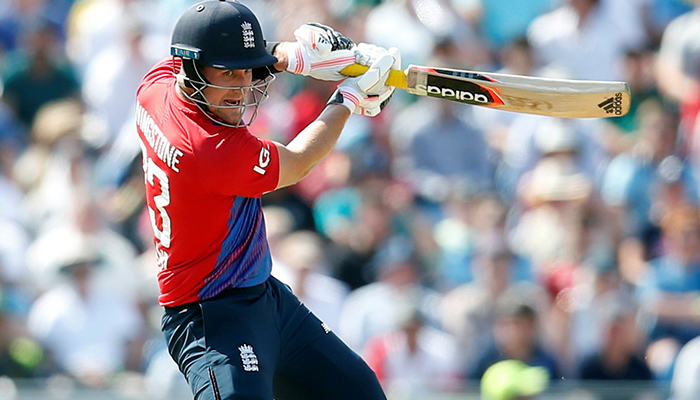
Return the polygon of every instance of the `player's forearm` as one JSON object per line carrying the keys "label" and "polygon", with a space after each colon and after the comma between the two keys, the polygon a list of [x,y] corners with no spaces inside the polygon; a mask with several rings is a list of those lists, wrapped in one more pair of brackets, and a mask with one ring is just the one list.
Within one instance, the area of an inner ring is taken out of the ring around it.
{"label": "player's forearm", "polygon": [[312,169],[316,165],[332,151],[350,114],[349,110],[345,106],[333,104],[326,107],[320,116],[303,130],[286,146],[278,145],[278,149],[280,160],[280,176],[278,184],[278,188],[292,185],[305,177]]}
{"label": "player's forearm", "polygon": [[304,175],[330,153],[335,145],[346,122],[350,114],[348,109],[340,105],[328,105],[315,121],[310,124],[291,141],[287,147],[292,152],[298,154],[303,161],[299,164],[304,166],[305,171]]}

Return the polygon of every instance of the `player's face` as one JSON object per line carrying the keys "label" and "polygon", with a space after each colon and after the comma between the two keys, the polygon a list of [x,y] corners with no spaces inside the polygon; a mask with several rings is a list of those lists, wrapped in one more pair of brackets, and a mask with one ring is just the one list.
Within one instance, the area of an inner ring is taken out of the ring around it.
{"label": "player's face", "polygon": [[208,110],[215,116],[227,123],[234,124],[238,123],[242,119],[243,108],[225,108],[233,106],[242,106],[245,102],[249,88],[243,88],[252,85],[252,70],[230,70],[204,67],[201,72],[207,80],[212,84],[217,86],[232,87],[237,87],[228,89],[208,87],[202,91],[211,105],[222,107],[208,107]]}

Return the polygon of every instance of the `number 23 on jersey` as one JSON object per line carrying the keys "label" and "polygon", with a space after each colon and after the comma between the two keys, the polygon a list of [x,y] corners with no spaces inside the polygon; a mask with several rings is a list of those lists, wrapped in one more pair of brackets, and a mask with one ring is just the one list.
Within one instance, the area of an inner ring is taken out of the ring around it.
{"label": "number 23 on jersey", "polygon": [[[150,158],[141,143],[143,154],[143,166],[145,182],[152,187],[159,186],[160,191],[154,190],[148,190],[152,193],[157,193],[152,195],[152,201],[148,205],[148,210],[155,239],[165,248],[169,248],[171,244],[171,221],[166,209],[170,202],[170,194],[169,179],[165,172]],[[154,205],[155,209],[151,206]]]}

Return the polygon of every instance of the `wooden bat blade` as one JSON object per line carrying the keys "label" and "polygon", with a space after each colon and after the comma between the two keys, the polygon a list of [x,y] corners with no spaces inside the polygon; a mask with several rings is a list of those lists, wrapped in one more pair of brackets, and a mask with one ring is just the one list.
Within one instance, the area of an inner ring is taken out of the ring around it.
{"label": "wooden bat blade", "polygon": [[585,118],[623,116],[629,111],[631,95],[627,83],[621,82],[570,80],[530,77],[526,76],[432,68],[411,65],[407,70],[407,91],[413,94],[440,98],[509,111],[567,118]]}
{"label": "wooden bat blade", "polygon": [[[530,77],[526,76],[479,72],[410,65],[405,71],[392,71],[387,81],[388,85],[404,88],[411,94],[432,97],[508,111],[566,118],[587,118],[623,116],[629,111],[631,96],[627,83],[621,82],[570,80]],[[346,68],[351,76],[358,76],[368,68],[356,64]]]}

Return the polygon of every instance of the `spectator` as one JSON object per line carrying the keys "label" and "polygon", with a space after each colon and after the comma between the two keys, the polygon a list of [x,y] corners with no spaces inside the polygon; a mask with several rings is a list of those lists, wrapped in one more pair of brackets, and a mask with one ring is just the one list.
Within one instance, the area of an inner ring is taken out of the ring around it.
{"label": "spectator", "polygon": [[602,345],[596,353],[590,355],[580,364],[579,375],[581,379],[602,381],[611,380],[652,380],[652,374],[649,368],[640,355],[643,343],[636,320],[636,308],[624,303],[612,300],[607,306],[602,324]]}
{"label": "spectator", "polygon": [[28,24],[37,19],[44,18],[52,18],[51,11],[56,11],[51,9],[51,3],[57,3],[44,0],[29,1],[13,0],[4,1],[0,6],[0,55],[6,52],[12,52],[19,46],[21,46],[22,32]]}
{"label": "spectator", "polygon": [[694,4],[694,9],[674,19],[664,32],[656,65],[656,76],[659,88],[666,98],[680,105],[680,130],[688,136],[683,139],[689,148],[691,159],[695,165],[700,159],[700,38],[700,0],[692,0],[688,2]]}
{"label": "spectator", "polygon": [[700,315],[697,311],[697,298],[700,294],[700,215],[696,206],[679,206],[669,210],[661,221],[664,254],[651,260],[645,272],[641,277],[637,289],[640,303],[644,309],[654,317],[655,323],[650,333],[651,339],[672,338],[682,345],[700,334]]}
{"label": "spectator", "polygon": [[496,315],[496,302],[508,289],[516,286],[525,288],[530,284],[523,282],[516,283],[516,275],[517,261],[513,254],[506,249],[495,249],[483,251],[477,255],[474,266],[474,280],[459,286],[447,292],[441,303],[441,323],[445,330],[456,337],[460,345],[460,351],[464,360],[471,360],[478,356],[481,349],[485,348],[493,341],[492,328]]}
{"label": "spectator", "polygon": [[540,338],[538,326],[538,314],[536,300],[531,293],[516,288],[506,292],[498,299],[495,320],[493,327],[493,334],[494,340],[476,360],[468,374],[469,378],[475,380],[482,379],[489,367],[500,361],[511,359],[519,360],[529,365],[544,367],[552,379],[560,379],[558,361],[555,356],[545,351],[540,344]]}
{"label": "spectator", "polygon": [[566,311],[569,315],[567,361],[571,365],[578,366],[584,358],[598,351],[603,347],[604,334],[603,330],[610,305],[629,298],[632,291],[624,285],[620,275],[616,253],[616,249],[608,244],[598,244],[591,248],[582,263],[575,276]]}
{"label": "spectator", "polygon": [[153,58],[147,46],[147,33],[144,24],[138,17],[130,16],[125,18],[123,23],[126,27],[118,31],[121,36],[120,40],[116,41],[101,49],[85,68],[85,72],[82,81],[82,97],[85,101],[87,114],[92,118],[90,133],[86,138],[90,141],[92,147],[111,146],[123,128],[127,131],[122,135],[130,135],[133,142],[133,148],[138,148],[134,134],[133,124],[134,116],[133,96],[142,78],[157,59]]}
{"label": "spectator", "polygon": [[273,275],[290,286],[299,299],[312,311],[332,329],[337,329],[339,325],[338,319],[344,303],[350,291],[346,284],[328,275],[328,267],[323,250],[323,241],[316,233],[309,231],[297,231],[291,233],[282,239],[279,244],[271,248],[272,257],[278,261],[273,270]]}
{"label": "spectator", "polygon": [[56,269],[54,255],[62,244],[64,239],[75,236],[84,237],[95,246],[94,250],[103,261],[103,268],[94,274],[93,279],[111,287],[113,291],[117,291],[128,298],[135,298],[139,287],[138,270],[135,265],[137,251],[131,242],[110,227],[96,200],[80,198],[69,213],[61,221],[52,226],[46,226],[34,240],[28,249],[29,267],[37,278],[36,284],[41,288],[51,287]]}
{"label": "spectator", "polygon": [[83,126],[83,108],[78,101],[71,99],[64,99],[44,105],[39,111],[32,125],[32,143],[20,156],[13,171],[15,178],[25,193],[23,204],[25,214],[24,221],[33,232],[37,232],[42,228],[63,220],[88,189],[91,160],[87,158],[87,149],[85,143],[80,137]]}
{"label": "spectator", "polygon": [[73,76],[70,66],[65,63],[60,54],[56,54],[59,47],[56,42],[60,40],[56,27],[46,20],[39,20],[28,27],[24,35],[24,45],[9,57],[16,58],[17,67],[10,74],[5,81],[3,100],[9,104],[22,124],[27,127],[31,126],[36,113],[43,105],[56,100],[71,98],[79,98],[79,84]]}
{"label": "spectator", "polygon": [[567,159],[577,172],[582,172],[594,185],[599,167],[607,162],[607,157],[599,139],[601,128],[600,121],[585,120],[558,119],[536,115],[520,114],[515,117],[509,126],[504,139],[502,157],[496,179],[499,191],[504,196],[511,202],[517,203],[518,185],[525,174],[533,170],[539,161],[549,156],[555,156],[559,159]]}
{"label": "spectator", "polygon": [[[471,282],[480,272],[479,264],[483,253],[491,255],[503,251],[507,237],[507,228],[506,224],[508,205],[500,200],[494,192],[473,195],[464,195],[454,194],[446,201],[441,204],[444,218],[435,224],[433,230],[433,235],[437,248],[435,272],[437,280],[436,285],[441,291],[448,291],[459,285]],[[514,278],[519,280],[532,278],[529,263],[523,259],[518,259]]]}
{"label": "spectator", "polygon": [[139,314],[130,300],[117,295],[106,287],[96,285],[93,276],[94,269],[98,267],[100,261],[92,243],[80,235],[64,236],[54,256],[56,268],[65,279],[40,296],[32,307],[28,319],[28,331],[48,350],[52,359],[62,372],[69,374],[82,384],[92,387],[105,387],[116,374],[124,369],[139,370],[140,349],[139,340],[143,323]]}
{"label": "spectator", "polygon": [[616,118],[611,118],[606,121],[613,127],[613,133],[607,137],[607,150],[611,158],[622,152],[627,151],[633,146],[638,135],[644,109],[640,110],[640,104],[660,101],[661,97],[657,89],[653,71],[655,59],[655,53],[647,49],[640,50],[628,50],[622,59],[623,71],[623,80],[628,84],[633,95],[630,102],[630,110],[626,115]]}
{"label": "spectator", "polygon": [[[395,145],[406,146],[396,148],[397,158],[396,173],[399,178],[412,183],[415,192],[427,202],[440,203],[450,195],[450,190],[466,193],[474,193],[490,189],[494,167],[489,156],[489,148],[483,137],[483,132],[474,125],[461,117],[461,108],[449,102],[436,102],[426,98],[405,109],[403,115],[397,119],[401,126],[395,127],[392,140]],[[415,112],[420,109],[420,113]]]}
{"label": "spectator", "polygon": [[664,31],[662,41],[658,53],[658,57],[656,65],[656,76],[659,88],[665,97],[676,102],[682,102],[690,99],[690,96],[697,96],[698,80],[700,76],[700,70],[697,69],[700,55],[699,45],[700,41],[700,1],[690,0],[695,5],[694,9],[677,17],[671,21]]}
{"label": "spectator", "polygon": [[511,234],[513,250],[533,263],[533,267],[536,277],[546,274],[548,267],[565,262],[579,263],[585,249],[580,248],[586,214],[592,195],[592,187],[590,179],[575,169],[570,160],[549,157],[540,161],[530,175],[524,177],[522,184],[522,197],[524,205],[528,207],[519,218]]}
{"label": "spectator", "polygon": [[377,281],[355,290],[347,298],[340,317],[338,333],[351,348],[361,351],[371,337],[397,329],[402,305],[409,301],[415,301],[419,309],[429,320],[430,325],[437,326],[436,319],[440,295],[436,292],[422,285],[417,257],[412,243],[404,238],[394,237],[381,247],[372,261],[378,272]]}
{"label": "spectator", "polygon": [[400,313],[397,329],[371,337],[364,349],[363,356],[374,371],[388,394],[393,397],[398,396],[412,398],[421,398],[432,393],[444,393],[453,392],[460,388],[460,369],[461,363],[455,339],[446,333],[425,324],[425,319],[421,312],[409,302]]}
{"label": "spectator", "polygon": [[320,233],[331,239],[329,250],[332,263],[333,276],[349,285],[352,290],[375,281],[378,273],[372,261],[381,247],[385,245],[396,232],[392,230],[396,216],[387,199],[387,193],[391,186],[386,180],[374,180],[368,179],[325,192],[313,204],[314,217]]}
{"label": "spectator", "polygon": [[673,113],[654,100],[640,105],[640,117],[639,130],[635,144],[631,149],[613,158],[604,173],[601,194],[602,200],[612,211],[620,226],[621,235],[641,240],[646,250],[644,257],[648,259],[653,253],[655,242],[655,227],[658,227],[658,220],[667,206],[662,201],[654,205],[654,199],[664,200],[663,192],[673,186],[673,191],[682,197],[684,202],[696,203],[698,198],[697,189],[697,179],[690,163],[681,157],[681,152],[678,145],[678,122]]}
{"label": "spectator", "polygon": [[174,0],[168,2],[169,7],[158,7],[164,1],[126,0],[90,0],[88,1],[73,2],[67,20],[69,27],[66,43],[66,53],[76,70],[77,76],[84,77],[86,69],[103,50],[120,45],[120,41],[125,38],[125,33],[135,18],[143,18],[144,22],[149,29],[147,33],[149,38],[146,42],[148,46],[148,51],[156,60],[167,55],[156,43],[167,41],[177,18],[190,4],[182,0]]}
{"label": "spectator", "polygon": [[562,70],[565,75],[572,79],[617,80],[622,76],[619,61],[626,50],[637,48],[644,44],[646,39],[640,21],[628,21],[629,16],[640,15],[637,9],[638,5],[632,2],[597,0],[566,0],[554,11],[541,15],[532,22],[528,31],[528,37],[540,61]]}

